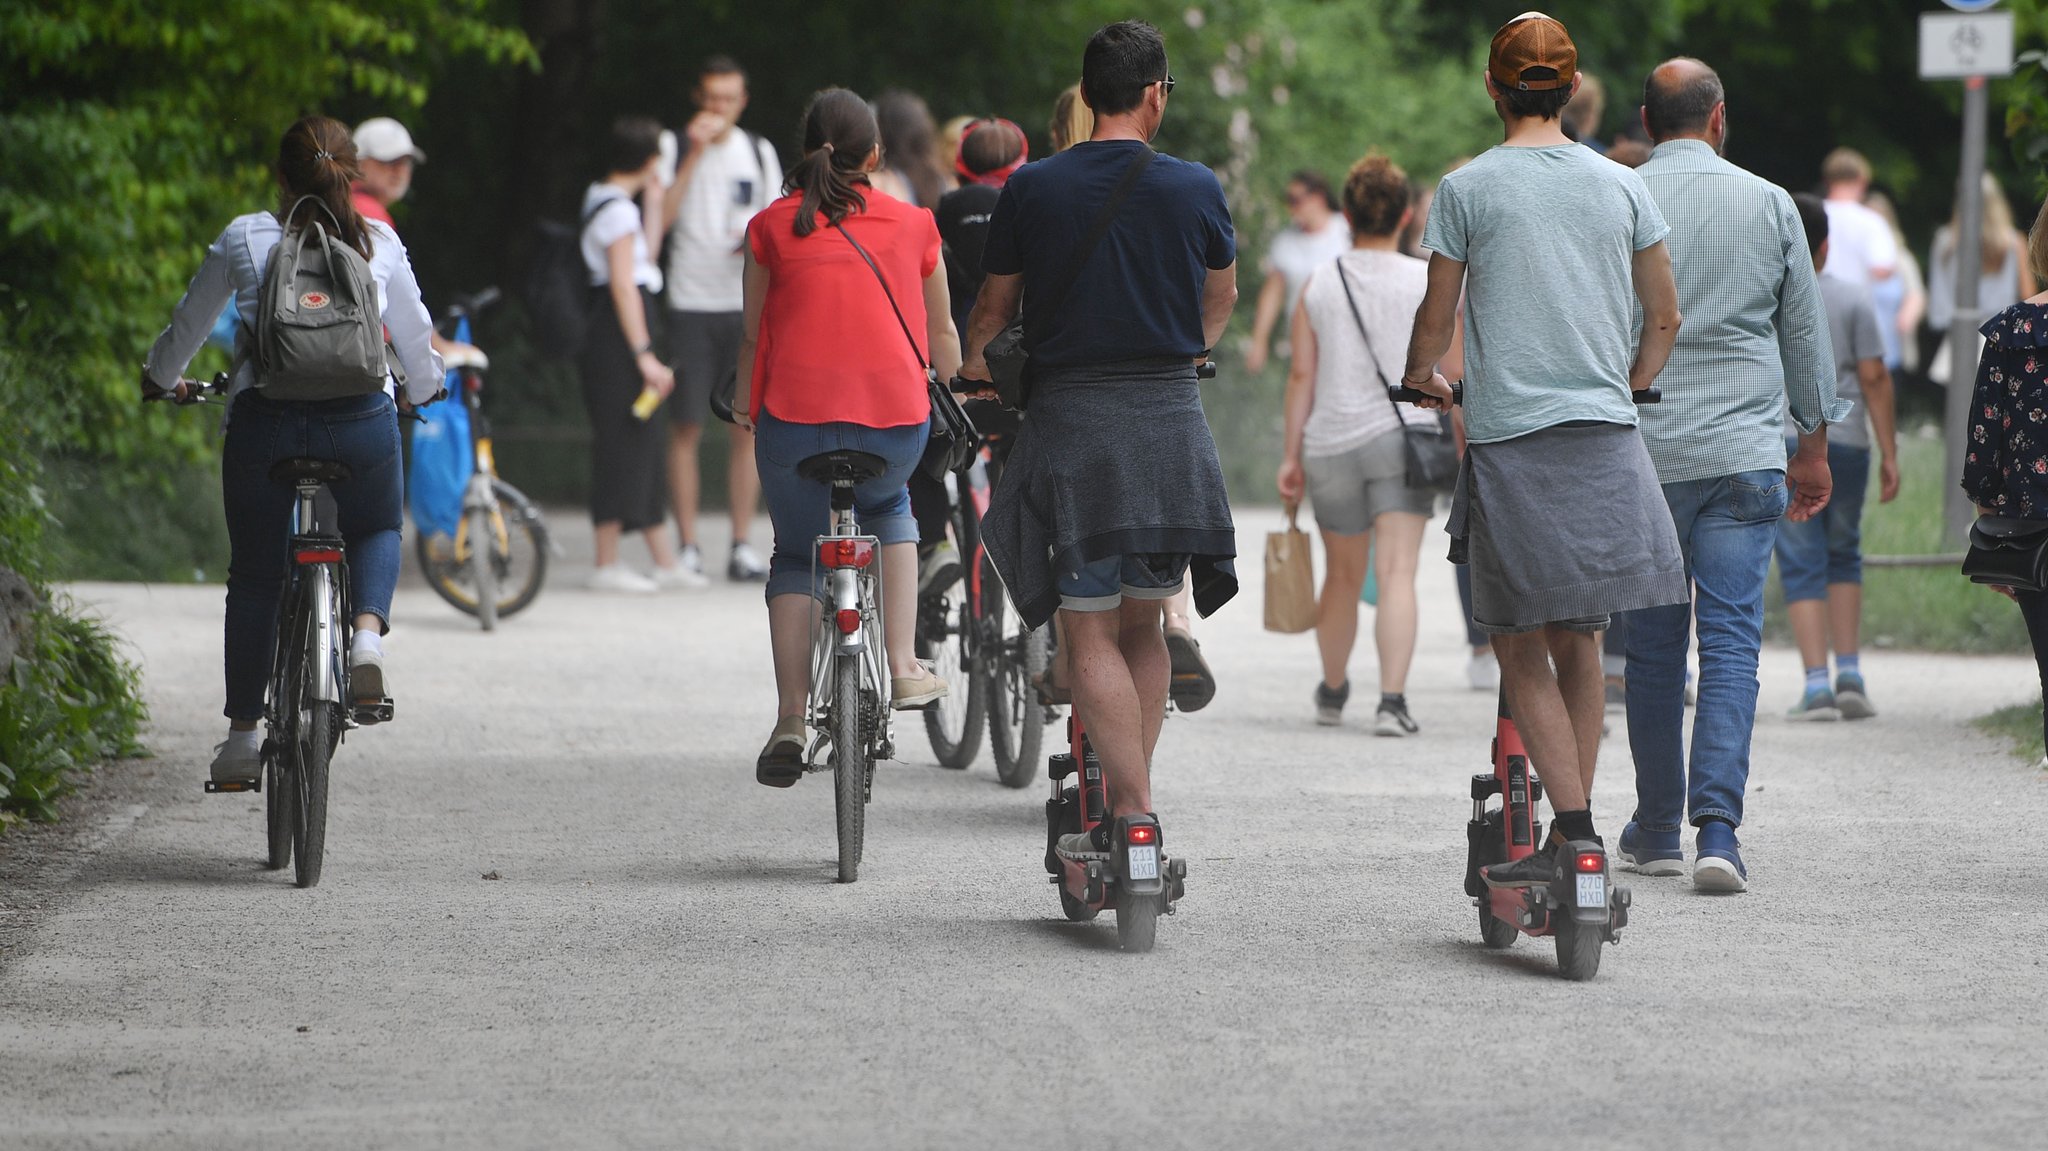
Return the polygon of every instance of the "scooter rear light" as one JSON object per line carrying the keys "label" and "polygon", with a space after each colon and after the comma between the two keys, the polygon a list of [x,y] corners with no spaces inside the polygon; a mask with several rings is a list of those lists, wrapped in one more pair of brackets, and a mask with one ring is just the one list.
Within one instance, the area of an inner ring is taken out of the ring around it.
{"label": "scooter rear light", "polygon": [[839,609],[834,614],[835,625],[842,634],[850,635],[855,633],[859,630],[861,623],[861,615],[858,609]]}
{"label": "scooter rear light", "polygon": [[849,568],[866,568],[874,561],[876,547],[872,540],[862,539],[832,538],[819,541],[818,554],[820,565],[829,569]]}
{"label": "scooter rear light", "polygon": [[1576,870],[1583,873],[1598,873],[1604,870],[1605,864],[1605,858],[1603,854],[1595,852],[1582,852],[1577,854],[1576,863]]}
{"label": "scooter rear light", "polygon": [[1127,830],[1127,842],[1132,845],[1146,845],[1155,844],[1157,837],[1157,829],[1153,826],[1145,824],[1131,826]]}
{"label": "scooter rear light", "polygon": [[314,549],[300,549],[294,553],[295,562],[302,565],[310,565],[341,562],[343,556],[341,550],[328,548],[318,548]]}

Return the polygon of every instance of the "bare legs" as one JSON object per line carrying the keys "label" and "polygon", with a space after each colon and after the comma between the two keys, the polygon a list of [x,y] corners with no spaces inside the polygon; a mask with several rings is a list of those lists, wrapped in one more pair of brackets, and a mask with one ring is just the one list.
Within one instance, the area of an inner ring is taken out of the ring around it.
{"label": "bare legs", "polygon": [[1862,587],[1856,583],[1828,584],[1826,600],[1800,600],[1787,604],[1787,613],[1805,668],[1824,668],[1829,666],[1829,654],[1854,656],[1859,654]]}
{"label": "bare legs", "polygon": [[1414,653],[1418,613],[1415,582],[1421,544],[1428,518],[1407,513],[1387,513],[1375,518],[1373,531],[1347,536],[1323,532],[1327,569],[1319,604],[1317,634],[1325,685],[1334,690],[1343,685],[1357,633],[1359,599],[1370,555],[1380,590],[1375,622],[1375,642],[1380,668],[1380,691],[1402,695]]}
{"label": "bare legs", "polygon": [[[700,454],[703,426],[699,423],[679,423],[672,425],[668,464],[670,491],[682,546],[698,543],[698,523],[701,499]],[[732,538],[735,545],[748,542],[751,524],[758,507],[760,485],[754,454],[754,433],[735,425],[727,428],[730,447],[727,465],[727,484],[732,522]]]}
{"label": "bare legs", "polygon": [[1148,766],[1164,722],[1171,667],[1161,626],[1162,602],[1126,598],[1116,610],[1089,612],[1061,611],[1063,642],[1070,654],[1074,703],[1104,769],[1112,817],[1152,812]]}
{"label": "bare legs", "polygon": [[[622,534],[622,522],[615,520],[594,524],[595,566],[602,568],[619,563]],[[667,568],[675,565],[675,556],[668,544],[665,525],[656,524],[641,531],[656,567]]]}
{"label": "bare legs", "polygon": [[1556,811],[1586,810],[1594,775],[1604,709],[1604,686],[1599,635],[1550,625],[1538,631],[1494,637],[1493,643],[1501,668],[1508,704],[1536,771]]}

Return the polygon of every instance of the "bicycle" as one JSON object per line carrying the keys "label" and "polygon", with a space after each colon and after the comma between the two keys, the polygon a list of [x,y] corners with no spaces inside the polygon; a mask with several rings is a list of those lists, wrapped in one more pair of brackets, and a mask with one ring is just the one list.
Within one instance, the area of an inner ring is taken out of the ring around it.
{"label": "bicycle", "polygon": [[[266,735],[261,747],[262,772],[254,781],[205,782],[206,793],[265,792],[268,864],[273,871],[295,864],[295,884],[304,889],[318,884],[323,868],[331,757],[351,728],[392,720],[395,708],[391,699],[356,700],[350,690],[348,658],[355,616],[349,604],[346,549],[341,535],[322,512],[321,489],[350,480],[349,467],[336,460],[297,457],[276,461],[269,473],[270,482],[295,488],[297,498],[289,544],[291,562],[279,605],[271,674],[265,702]],[[182,379],[175,389],[147,397],[184,406],[209,403],[206,397],[226,395],[229,379],[223,372],[207,383]]]}
{"label": "bicycle", "polygon": [[[979,525],[1007,456],[1008,436],[989,434],[975,466],[949,483],[952,504],[949,525],[963,565],[961,577],[919,598],[918,656],[932,661],[934,672],[949,683],[949,695],[925,713],[926,730],[936,757],[945,768],[964,769],[974,760],[985,725],[999,781],[1012,788],[1026,788],[1035,777],[1045,728],[1058,714],[1039,700],[1036,684],[1049,662],[1048,628],[1026,628],[1009,602],[981,540]],[[1001,426],[996,420],[977,418],[976,425]]]}
{"label": "bicycle", "polygon": [[[447,356],[446,367],[457,376],[457,390],[466,413],[471,445],[471,473],[464,488],[461,511],[452,534],[422,530],[416,532],[416,554],[430,587],[450,605],[477,618],[483,631],[494,630],[497,619],[514,615],[534,602],[544,583],[552,542],[540,508],[519,490],[497,476],[490,427],[480,404],[489,358],[479,350]],[[470,319],[501,299],[499,290],[492,286],[472,296],[460,298],[450,306],[442,324],[450,338],[468,343]]]}
{"label": "bicycle", "polygon": [[854,485],[877,478],[887,470],[887,461],[870,453],[837,449],[806,458],[796,468],[803,478],[830,485],[830,526],[816,541],[813,553],[813,587],[823,578],[827,593],[812,629],[813,658],[806,720],[817,734],[805,758],[808,771],[830,770],[834,773],[839,882],[856,882],[864,848],[865,808],[871,798],[875,761],[894,757],[890,702],[891,681],[886,665],[881,594],[876,566],[881,546],[878,537],[862,533],[855,514]]}

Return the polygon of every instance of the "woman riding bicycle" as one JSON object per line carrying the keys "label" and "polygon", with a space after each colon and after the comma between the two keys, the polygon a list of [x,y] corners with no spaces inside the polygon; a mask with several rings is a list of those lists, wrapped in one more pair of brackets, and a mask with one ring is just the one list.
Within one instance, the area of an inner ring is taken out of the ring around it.
{"label": "woman riding bicycle", "polygon": [[[778,696],[778,722],[756,765],[759,783],[788,787],[804,772],[812,629],[819,611],[812,577],[814,540],[829,527],[830,489],[797,473],[804,459],[840,448],[868,452],[887,460],[885,474],[855,487],[856,508],[862,529],[880,539],[885,641],[896,709],[926,707],[946,694],[946,684],[915,659],[917,536],[905,484],[929,439],[930,404],[921,356],[944,378],[958,373],[960,356],[934,217],[873,189],[868,179],[881,160],[877,121],[865,101],[845,89],[830,89],[815,95],[803,119],[803,157],[788,175],[784,195],[750,222],[744,280],[744,331],[735,411],[754,428],[762,488],[776,533],[767,595]],[[884,278],[917,347],[906,336],[878,275]]]}
{"label": "woman riding bicycle", "polygon": [[224,504],[231,548],[224,637],[227,739],[218,749],[210,771],[216,782],[248,782],[258,779],[265,682],[271,668],[277,605],[288,570],[287,542],[295,493],[268,478],[273,463],[297,456],[344,462],[351,476],[331,488],[348,554],[351,599],[356,612],[349,681],[358,698],[392,696],[381,645],[399,568],[402,513],[402,467],[396,410],[389,390],[332,400],[298,402],[274,400],[255,389],[253,319],[258,313],[268,259],[280,240],[317,220],[365,258],[377,289],[384,327],[406,376],[406,395],[395,402],[405,410],[436,395],[445,373],[430,345],[432,327],[404,247],[388,225],[363,219],[351,202],[350,183],[361,178],[350,130],[333,119],[313,115],[297,122],[283,135],[276,166],[280,208],[233,218],[213,244],[145,363],[141,385],[146,398],[182,388],[178,382],[225,304],[233,299],[239,314],[222,468]]}

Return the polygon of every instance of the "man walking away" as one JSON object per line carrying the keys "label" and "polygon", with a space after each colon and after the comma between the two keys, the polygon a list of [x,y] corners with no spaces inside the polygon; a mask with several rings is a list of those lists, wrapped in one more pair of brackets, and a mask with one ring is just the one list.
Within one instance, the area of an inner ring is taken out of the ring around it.
{"label": "man walking away", "polygon": [[[704,582],[697,528],[700,499],[700,444],[712,394],[732,397],[742,334],[744,236],[748,222],[778,195],[782,171],[773,145],[737,125],[748,104],[747,75],[729,57],[713,56],[701,66],[693,97],[699,110],[685,129],[687,148],[663,200],[664,228],[672,228],[668,246],[669,361],[677,375],[677,390],[670,403],[669,481],[681,544],[680,565]],[[748,540],[759,491],[752,432],[736,425],[729,427],[728,487],[733,545],[726,572],[732,580],[766,580],[768,566]]]}
{"label": "man walking away", "polygon": [[1895,274],[1900,254],[1888,223],[1874,210],[1864,204],[1874,172],[1865,156],[1851,148],[1837,147],[1823,159],[1822,173],[1830,235],[1833,241],[1825,273],[1868,287]]}
{"label": "man walking away", "polygon": [[[1433,368],[1449,349],[1461,289],[1467,293],[1464,353],[1467,455],[1450,519],[1454,558],[1463,542],[1472,571],[1474,626],[1492,635],[1508,704],[1555,811],[1549,849],[1484,871],[1490,886],[1527,887],[1548,884],[1572,841],[1599,841],[1588,804],[1605,711],[1599,637],[1611,613],[1685,601],[1684,565],[1668,511],[1658,497],[1630,392],[1648,388],[1664,365],[1681,322],[1660,215],[1638,175],[1569,140],[1558,118],[1577,88],[1575,48],[1561,22],[1531,12],[1504,25],[1493,39],[1485,85],[1505,126],[1505,141],[1441,181],[1422,240],[1431,255],[1427,291],[1418,312],[1403,382],[1449,403],[1452,389]],[[1631,365],[1631,299],[1639,300],[1645,317]]]}
{"label": "man walking away", "polygon": [[[1859,633],[1862,601],[1860,523],[1869,484],[1872,429],[1880,452],[1880,501],[1889,503],[1899,488],[1892,380],[1883,362],[1884,347],[1870,290],[1825,273],[1819,286],[1832,336],[1834,377],[1844,401],[1861,401],[1869,421],[1859,412],[1834,427],[1826,445],[1826,458],[1833,477],[1832,499],[1811,518],[1789,517],[1777,530],[1776,551],[1787,604],[1787,615],[1803,660],[1805,682],[1800,701],[1787,715],[1793,721],[1872,718],[1876,713],[1861,675]],[[1831,219],[1812,196],[1797,199],[1816,267],[1826,263],[1831,242]],[[1831,692],[1828,680],[1830,647],[1835,655],[1836,678]],[[1804,479],[1793,477],[1804,495]]]}
{"label": "man walking away", "polygon": [[[1682,874],[1681,818],[1698,827],[1694,882],[1702,890],[1742,891],[1747,879],[1734,833],[1742,818],[1757,697],[1764,594],[1779,515],[1788,509],[1788,471],[1800,494],[1790,517],[1805,521],[1829,498],[1828,428],[1848,407],[1836,399],[1825,312],[1797,210],[1787,192],[1721,158],[1728,125],[1723,85],[1713,69],[1683,57],[1659,65],[1645,83],[1643,118],[1656,149],[1638,172],[1672,231],[1667,238],[1685,324],[1659,380],[1664,402],[1643,409],[1641,426],[1684,556],[1692,600],[1633,612],[1627,618],[1627,729],[1636,767],[1638,806],[1618,845],[1623,864],[1653,877]],[[1686,650],[1696,616],[1701,669],[1689,765],[1683,744]],[[1787,411],[1800,439],[1789,463],[1782,437]]]}
{"label": "man walking away", "polygon": [[[1120,21],[1096,32],[1084,53],[1082,90],[1096,120],[1092,139],[1015,173],[997,202],[984,254],[986,279],[971,319],[965,378],[990,380],[982,349],[1023,309],[1024,342],[1031,358],[1029,410],[984,522],[985,545],[1025,623],[1038,627],[1059,608],[1073,676],[1073,700],[1106,773],[1111,820],[1061,840],[1056,849],[1068,859],[1106,859],[1128,824],[1153,812],[1148,769],[1168,704],[1170,659],[1162,629],[1161,603],[1192,579],[1197,607],[1206,615],[1235,595],[1235,536],[1217,453],[1200,401],[1195,367],[1224,332],[1236,297],[1234,229],[1221,187],[1208,168],[1151,151],[1173,85],[1162,35],[1150,24]],[[1082,252],[1096,221],[1108,221],[1100,243]],[[1083,255],[1070,288],[1059,283]]]}

